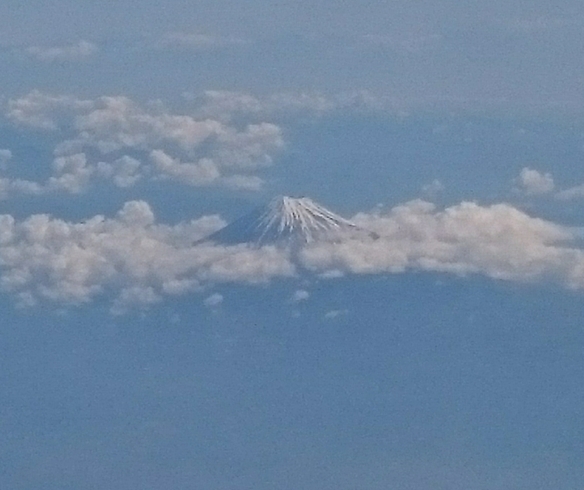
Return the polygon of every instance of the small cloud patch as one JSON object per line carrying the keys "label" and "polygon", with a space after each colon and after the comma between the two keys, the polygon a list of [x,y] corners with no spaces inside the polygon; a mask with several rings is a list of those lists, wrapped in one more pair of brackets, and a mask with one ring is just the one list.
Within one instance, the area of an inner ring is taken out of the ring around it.
{"label": "small cloud patch", "polygon": [[349,313],[347,309],[337,309],[335,310],[331,310],[326,313],[325,312],[324,318],[327,319],[334,319],[345,315]]}
{"label": "small cloud patch", "polygon": [[308,291],[300,289],[300,290],[295,291],[291,298],[291,302],[296,303],[300,302],[305,301],[310,297],[310,293]]}

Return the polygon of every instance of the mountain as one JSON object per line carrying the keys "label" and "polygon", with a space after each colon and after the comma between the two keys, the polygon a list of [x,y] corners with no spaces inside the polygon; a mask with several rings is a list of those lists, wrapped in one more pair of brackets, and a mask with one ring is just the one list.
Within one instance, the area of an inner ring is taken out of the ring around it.
{"label": "mountain", "polygon": [[206,239],[217,243],[230,244],[250,243],[256,246],[260,246],[269,244],[284,245],[294,244],[299,245],[307,244],[319,240],[335,240],[347,232],[360,230],[355,224],[329,210],[307,197],[296,198],[285,196],[281,196],[274,199],[266,205],[259,207],[213,234]]}

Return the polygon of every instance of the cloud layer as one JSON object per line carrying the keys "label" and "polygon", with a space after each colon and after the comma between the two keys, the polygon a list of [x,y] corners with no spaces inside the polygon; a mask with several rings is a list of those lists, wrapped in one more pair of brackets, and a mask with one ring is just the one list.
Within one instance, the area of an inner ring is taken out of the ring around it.
{"label": "cloud layer", "polygon": [[34,90],[26,96],[8,101],[4,115],[11,123],[19,127],[50,133],[57,142],[54,148],[55,159],[52,163],[52,176],[45,182],[31,182],[16,178],[1,177],[2,197],[19,192],[38,194],[58,191],[81,193],[92,181],[104,179],[119,187],[131,187],[141,180],[168,179],[192,186],[218,185],[255,190],[260,188],[263,181],[257,173],[261,168],[271,165],[274,157],[283,147],[284,143],[281,129],[275,124],[261,121],[245,124],[229,124],[213,118],[173,113],[158,102],[142,105],[126,97],[102,97],[92,100],[81,99],[67,95],[54,96]]}
{"label": "cloud layer", "polygon": [[[306,274],[332,278],[347,274],[377,274],[400,273],[410,270],[436,271],[460,275],[479,274],[501,280],[525,282],[551,280],[571,288],[584,288],[584,251],[576,246],[575,234],[569,229],[528,215],[507,204],[487,206],[466,202],[441,210],[430,203],[418,200],[394,208],[385,212],[361,213],[353,218],[361,227],[374,231],[378,236],[352,234],[338,241],[313,243],[296,252],[273,246],[257,248],[245,245],[229,246],[202,241],[204,237],[226,224],[217,216],[209,216],[171,226],[157,222],[149,205],[142,201],[130,201],[112,218],[96,216],[82,223],[71,223],[45,215],[34,215],[18,223],[11,215],[0,215],[0,286],[5,292],[15,295],[23,305],[44,301],[68,304],[80,304],[102,297],[113,298],[113,311],[120,312],[134,305],[155,303],[165,296],[201,291],[220,283],[231,282],[254,284],[285,277],[299,277]],[[308,294],[296,291],[294,302],[306,299]]]}

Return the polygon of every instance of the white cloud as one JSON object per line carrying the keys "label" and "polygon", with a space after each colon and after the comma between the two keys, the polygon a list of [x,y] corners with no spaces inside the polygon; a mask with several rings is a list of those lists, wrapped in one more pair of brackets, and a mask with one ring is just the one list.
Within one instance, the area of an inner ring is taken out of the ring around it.
{"label": "white cloud", "polygon": [[75,194],[82,192],[85,188],[94,172],[94,167],[88,166],[86,155],[83,153],[76,154],[58,157],[53,161],[54,176],[49,179],[46,185],[46,190],[64,190],[70,193]]}
{"label": "white cloud", "polygon": [[141,161],[126,155],[118,159],[111,163],[101,162],[97,163],[97,170],[102,177],[111,178],[113,182],[117,187],[124,188],[132,187],[134,185],[143,177],[141,173]]}
{"label": "white cloud", "polygon": [[[265,121],[235,126],[213,119],[172,113],[159,102],[143,106],[126,97],[103,97],[93,100],[83,100],[70,96],[53,96],[34,91],[23,97],[9,101],[6,108],[6,116],[13,124],[45,130],[59,131],[67,136],[55,148],[54,175],[45,183],[33,183],[39,192],[81,192],[96,178],[109,179],[120,188],[132,187],[141,179],[168,179],[195,186],[217,185],[258,191],[263,182],[260,176],[254,174],[262,168],[273,164],[273,158],[284,146],[282,131],[277,125]],[[20,188],[8,181],[2,186],[15,192]],[[95,161],[88,161],[88,155],[97,154],[102,155]],[[120,152],[131,153],[119,157]],[[86,161],[81,162],[81,154]]]}
{"label": "white cloud", "polygon": [[427,184],[422,187],[422,193],[429,197],[434,197],[444,191],[445,188],[441,181],[435,178],[430,184]]}
{"label": "white cloud", "polygon": [[160,296],[181,294],[198,289],[207,284],[222,282],[262,283],[276,277],[291,276],[296,272],[286,252],[272,247],[255,250],[245,246],[226,247],[195,243],[224,224],[218,217],[214,216],[172,226],[157,224],[151,209],[144,201],[134,201],[126,204],[114,218],[94,217],[82,223],[70,223],[45,215],[34,215],[19,223],[9,215],[0,215],[0,288],[21,297],[76,304],[86,302],[98,295],[107,293],[116,296],[114,310],[119,313],[128,305],[157,302]]}
{"label": "white cloud", "polygon": [[[114,218],[96,216],[82,223],[71,223],[45,215],[34,215],[20,222],[9,215],[0,215],[0,288],[16,296],[23,305],[42,300],[73,304],[85,303],[100,295],[114,296],[112,311],[119,313],[130,307],[156,303],[166,296],[195,292],[217,283],[230,282],[254,284],[297,275],[300,270],[331,278],[344,274],[372,274],[399,273],[409,270],[438,271],[460,275],[481,274],[500,280],[525,282],[541,280],[552,280],[572,288],[584,289],[584,251],[576,246],[578,232],[540,219],[531,217],[507,204],[484,206],[466,202],[441,210],[424,201],[409,202],[384,213],[361,213],[353,218],[361,227],[374,231],[379,237],[368,234],[354,234],[336,242],[312,243],[297,253],[273,246],[255,248],[244,245],[224,246],[200,240],[225,224],[218,216],[210,216],[171,226],[158,223],[148,204],[142,201],[133,201],[126,204]],[[290,300],[296,302],[308,299],[310,293],[299,288]]]}
{"label": "white cloud", "polygon": [[62,46],[33,46],[26,49],[25,53],[39,61],[51,63],[54,62],[80,61],[93,55],[98,51],[98,47],[94,44],[85,40],[81,40],[74,44]]}
{"label": "white cloud", "polygon": [[291,298],[291,302],[296,303],[300,302],[305,301],[310,297],[310,293],[309,292],[305,290],[300,289],[296,291],[295,291]]}
{"label": "white cloud", "polygon": [[146,307],[160,302],[162,297],[151,287],[132,286],[122,289],[118,296],[114,301],[110,312],[115,315],[121,315],[136,307]]}
{"label": "white cloud", "polygon": [[[540,195],[552,193],[556,188],[554,180],[550,173],[542,173],[536,170],[524,167],[519,176],[515,181],[518,190],[528,195]],[[572,187],[555,192],[554,197],[560,200],[571,200],[584,198],[584,184],[580,184]]]}
{"label": "white cloud", "polygon": [[127,97],[102,97],[96,100],[93,110],[78,115],[75,119],[74,125],[78,133],[77,143],[98,148],[103,154],[126,148],[148,149],[165,142],[174,144],[185,150],[191,150],[211,136],[220,133],[223,129],[221,123],[209,119],[203,120],[197,120],[187,115],[180,115],[172,114],[159,107],[143,108]]}
{"label": "white cloud", "polygon": [[521,171],[519,176],[516,180],[516,183],[520,191],[521,191],[528,195],[542,195],[552,193],[555,187],[553,177],[548,173],[542,173],[537,170],[525,167]]}
{"label": "white cloud", "polygon": [[76,114],[88,111],[94,106],[94,102],[90,100],[83,100],[70,95],[52,95],[41,92],[37,90],[34,90],[25,96],[16,99],[12,99],[8,101],[5,114],[9,121],[17,125],[32,128],[46,130],[54,130],[66,128],[71,125],[72,121]]}
{"label": "white cloud", "polygon": [[584,279],[581,272],[584,256],[582,249],[569,246],[574,234],[571,230],[537,218],[533,218],[506,203],[484,207],[467,201],[439,212],[433,204],[422,201],[414,201],[392,209],[389,213],[360,214],[353,218],[359,225],[378,234],[379,238],[365,235],[335,243],[315,243],[305,248],[299,256],[304,266],[315,272],[327,275],[345,273],[363,274],[396,273],[411,270],[442,271],[461,275],[477,273],[498,279],[524,282],[552,278],[571,287],[584,288]]}
{"label": "white cloud", "polygon": [[161,150],[155,150],[150,153],[150,158],[154,166],[162,176],[176,179],[194,186],[203,185],[208,185],[218,180],[221,175],[217,165],[210,159],[202,159],[197,162],[187,163],[183,163],[171,157]]}
{"label": "white cloud", "polygon": [[204,300],[204,305],[211,308],[215,308],[219,306],[219,305],[223,303],[224,299],[223,295],[222,295],[218,293],[214,293],[208,297]]}
{"label": "white cloud", "polygon": [[91,178],[94,173],[95,169],[87,164],[87,159],[85,153],[80,153],[72,155],[64,156],[55,158],[53,162],[53,175],[47,181],[42,183],[21,179],[0,178],[0,199],[7,199],[14,194],[40,195],[52,192],[64,191],[71,194],[79,194],[85,190]]}

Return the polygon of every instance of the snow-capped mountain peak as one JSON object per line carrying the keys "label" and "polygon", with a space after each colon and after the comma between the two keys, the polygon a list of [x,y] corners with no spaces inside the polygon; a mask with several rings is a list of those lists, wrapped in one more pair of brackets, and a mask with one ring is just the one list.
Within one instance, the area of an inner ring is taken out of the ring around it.
{"label": "snow-capped mountain peak", "polygon": [[209,237],[213,241],[229,244],[242,243],[251,243],[257,245],[291,243],[309,243],[321,239],[331,239],[344,231],[357,229],[356,225],[306,197],[295,198],[286,196],[281,196],[274,199],[266,205],[256,209],[249,214],[233,222]]}

